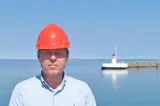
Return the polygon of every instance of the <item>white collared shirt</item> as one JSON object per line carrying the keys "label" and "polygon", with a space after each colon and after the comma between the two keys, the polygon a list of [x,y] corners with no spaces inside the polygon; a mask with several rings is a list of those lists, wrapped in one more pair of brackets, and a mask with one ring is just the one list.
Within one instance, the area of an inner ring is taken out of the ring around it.
{"label": "white collared shirt", "polygon": [[64,77],[62,83],[56,88],[58,89],[52,89],[44,80],[42,76],[43,75],[39,75],[23,81],[22,81],[17,84],[13,90],[12,94],[10,99],[9,106],[96,106],[96,104],[94,96],[92,92],[87,83],[84,82],[74,78],[64,75]]}

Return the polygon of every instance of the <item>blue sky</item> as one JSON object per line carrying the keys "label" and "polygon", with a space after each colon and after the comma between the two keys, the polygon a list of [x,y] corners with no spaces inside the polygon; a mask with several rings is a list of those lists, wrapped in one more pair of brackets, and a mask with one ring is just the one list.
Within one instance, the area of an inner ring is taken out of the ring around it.
{"label": "blue sky", "polygon": [[56,0],[58,1],[50,0],[15,0],[17,1],[10,0],[6,0],[0,2],[0,43],[0,59],[36,59],[36,51],[35,46],[38,34],[43,27],[49,23],[55,23],[61,26],[65,30],[68,35],[69,39],[71,43],[70,54],[70,58],[97,58],[104,59],[111,58],[111,56],[114,51],[114,45],[117,44],[117,52],[118,58],[160,58],[160,0],[78,0]]}

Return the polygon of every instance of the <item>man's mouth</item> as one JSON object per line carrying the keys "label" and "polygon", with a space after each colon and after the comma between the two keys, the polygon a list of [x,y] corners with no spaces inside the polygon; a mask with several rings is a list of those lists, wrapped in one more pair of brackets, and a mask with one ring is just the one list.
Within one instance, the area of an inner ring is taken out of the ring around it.
{"label": "man's mouth", "polygon": [[48,66],[52,68],[58,68],[59,66],[55,64],[49,64]]}

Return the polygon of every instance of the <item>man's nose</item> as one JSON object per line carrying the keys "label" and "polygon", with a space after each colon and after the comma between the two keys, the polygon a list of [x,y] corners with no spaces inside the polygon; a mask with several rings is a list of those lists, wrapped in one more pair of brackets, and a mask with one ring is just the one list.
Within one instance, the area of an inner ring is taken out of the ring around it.
{"label": "man's nose", "polygon": [[55,54],[52,54],[50,58],[52,59],[50,60],[56,60],[57,58]]}

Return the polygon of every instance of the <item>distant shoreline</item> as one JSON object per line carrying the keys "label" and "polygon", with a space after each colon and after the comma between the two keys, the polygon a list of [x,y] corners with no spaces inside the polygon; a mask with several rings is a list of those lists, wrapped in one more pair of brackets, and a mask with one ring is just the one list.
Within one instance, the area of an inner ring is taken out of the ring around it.
{"label": "distant shoreline", "polygon": [[[87,59],[83,58],[69,58],[69,60],[112,60],[110,59],[100,59],[102,58],[98,59],[100,58],[94,59],[89,59],[85,58]],[[160,60],[160,59],[116,59],[119,60]],[[0,59],[1,60],[38,60],[36,59]]]}

